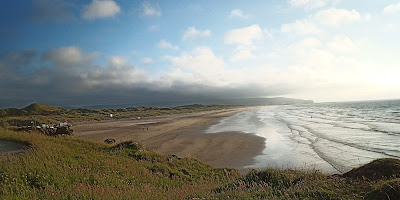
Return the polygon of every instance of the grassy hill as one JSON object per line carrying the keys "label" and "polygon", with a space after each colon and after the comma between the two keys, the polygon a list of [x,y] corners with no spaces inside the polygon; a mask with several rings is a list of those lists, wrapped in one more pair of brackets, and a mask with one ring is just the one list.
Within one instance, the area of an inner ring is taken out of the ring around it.
{"label": "grassy hill", "polygon": [[[111,146],[69,137],[50,137],[34,133],[21,133],[0,129],[0,140],[15,141],[28,144],[31,148],[21,155],[0,155],[0,199],[229,199],[378,199],[396,199],[400,193],[399,184],[400,173],[398,169],[399,160],[385,159],[377,161],[355,170],[354,176],[348,175],[327,178],[327,175],[314,170],[304,171],[268,169],[262,170],[254,170],[245,175],[240,175],[235,169],[216,169],[191,158],[185,158],[181,159],[146,150],[143,146],[134,142],[127,142]],[[372,171],[375,175],[373,179],[366,178]],[[378,166],[388,168],[393,170],[384,171]]]}
{"label": "grassy hill", "polygon": [[43,104],[35,103],[32,104],[22,109],[12,108],[7,108],[3,110],[0,109],[0,117],[11,117],[18,116],[37,115],[43,115],[60,114],[60,111],[65,110],[65,109],[58,108]]}
{"label": "grassy hill", "polygon": [[46,105],[44,104],[34,103],[22,109],[24,112],[25,110],[28,115],[45,115],[54,114],[58,114],[64,109],[54,107],[52,106]]}

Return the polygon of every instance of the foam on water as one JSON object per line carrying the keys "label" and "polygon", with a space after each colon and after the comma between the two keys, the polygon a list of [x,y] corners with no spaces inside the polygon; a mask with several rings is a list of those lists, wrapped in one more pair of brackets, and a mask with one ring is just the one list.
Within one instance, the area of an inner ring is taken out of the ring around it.
{"label": "foam on water", "polygon": [[222,119],[219,123],[212,126],[208,128],[205,132],[208,133],[212,133],[225,132],[234,131],[246,133],[254,133],[258,132],[258,128],[256,124],[256,123],[253,122],[255,117],[257,117],[256,110],[250,110],[252,111],[247,111],[241,112],[229,117]]}
{"label": "foam on water", "polygon": [[246,111],[224,119],[217,124],[210,127],[205,131],[209,133],[215,133],[231,131],[237,131],[249,134],[254,134],[266,138],[266,147],[262,154],[256,157],[257,163],[251,167],[262,168],[268,166],[284,168],[288,167],[293,168],[314,167],[328,173],[339,172],[344,172],[379,158],[387,157],[400,158],[400,101],[378,101],[375,102],[341,103],[300,105],[294,106],[271,106],[258,108],[250,111]]}

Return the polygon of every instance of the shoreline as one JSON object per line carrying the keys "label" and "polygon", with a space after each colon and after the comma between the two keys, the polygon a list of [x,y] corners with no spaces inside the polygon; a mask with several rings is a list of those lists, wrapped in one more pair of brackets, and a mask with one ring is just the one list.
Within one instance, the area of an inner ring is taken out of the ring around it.
{"label": "shoreline", "polygon": [[117,143],[132,140],[142,143],[148,149],[169,155],[172,154],[181,157],[192,157],[197,159],[214,167],[221,167],[234,168],[243,171],[245,167],[254,164],[256,156],[262,154],[265,144],[265,138],[260,137],[253,134],[249,134],[238,132],[210,133],[205,133],[204,130],[210,126],[217,123],[221,119],[252,108],[240,108],[235,109],[212,111],[148,118],[140,120],[129,120],[125,119],[117,120],[111,120],[96,122],[81,122],[74,125],[74,135],[77,137],[102,142],[108,138],[115,139]]}

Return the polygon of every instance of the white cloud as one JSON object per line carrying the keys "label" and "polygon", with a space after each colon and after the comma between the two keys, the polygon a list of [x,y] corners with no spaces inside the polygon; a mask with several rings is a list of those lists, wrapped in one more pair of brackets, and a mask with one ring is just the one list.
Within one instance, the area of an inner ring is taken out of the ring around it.
{"label": "white cloud", "polygon": [[338,35],[340,36],[335,36],[332,41],[330,41],[327,45],[328,49],[332,50],[333,52],[340,53],[348,53],[354,51],[356,48],[356,44],[348,37],[344,35]]}
{"label": "white cloud", "polygon": [[328,63],[330,63],[328,61],[332,59],[332,57],[330,53],[326,51],[324,51],[322,47],[322,43],[319,39],[311,37],[302,40],[293,46],[294,54],[295,58],[291,54],[292,59],[296,59],[296,65],[302,64],[303,65],[308,67],[312,66],[313,67],[319,66],[317,67],[322,67]]}
{"label": "white cloud", "polygon": [[142,59],[141,62],[142,64],[147,65],[151,65],[155,63],[155,62],[152,58],[146,57]]}
{"label": "white cloud", "polygon": [[220,58],[216,57],[211,48],[207,47],[197,47],[190,53],[185,53],[180,57],[174,57],[170,58],[171,62],[172,65],[177,67],[189,69],[192,69],[196,71],[203,71],[204,69],[208,69],[212,70],[223,67],[224,63],[224,61]]}
{"label": "white cloud", "polygon": [[103,18],[115,16],[116,14],[120,12],[120,7],[112,0],[93,0],[91,4],[86,7],[82,15],[83,19],[90,19]]}
{"label": "white cloud", "polygon": [[113,56],[109,58],[108,63],[109,61],[109,66],[112,68],[116,68],[120,69],[125,67],[129,67],[130,66],[126,60],[124,58],[116,56]]}
{"label": "white cloud", "polygon": [[185,30],[185,31],[182,38],[183,41],[192,40],[196,39],[200,37],[210,37],[211,35],[211,31],[207,29],[208,30],[201,31],[203,30],[198,30],[193,26]]}
{"label": "white cloud", "polygon": [[[354,60],[353,55],[358,51],[357,44],[353,42],[350,38],[344,35],[337,35],[332,37],[320,39],[313,37],[309,37],[302,40],[297,43],[292,49],[296,58],[291,58],[296,60],[296,64],[305,65],[302,67],[317,67],[323,69],[325,69],[327,73],[331,70],[334,71],[338,68],[346,66],[350,68],[356,65],[350,60]],[[331,75],[334,77],[334,74]],[[326,79],[330,79],[329,77]]]}
{"label": "white cloud", "polygon": [[266,54],[266,57],[269,59],[279,59],[280,57],[281,56],[277,53],[273,52]]}
{"label": "white cloud", "polygon": [[162,40],[156,45],[160,48],[169,49],[178,50],[179,48],[178,46],[174,45],[173,45],[169,42],[165,40]]}
{"label": "white cloud", "polygon": [[[179,57],[170,57],[171,65],[177,67],[178,70],[173,70],[168,73],[168,76],[170,80],[182,82],[185,84],[195,84],[202,87],[206,86],[209,87],[220,87],[228,85],[233,81],[226,81],[227,78],[234,78],[228,75],[229,70],[224,68],[225,64],[223,59],[215,55],[211,48],[207,47],[197,47],[190,52],[185,52]],[[182,72],[183,69],[188,72]]]}
{"label": "white cloud", "polygon": [[392,31],[396,29],[397,27],[397,25],[395,24],[393,24],[389,23],[391,24],[387,24],[386,23],[385,28]]}
{"label": "white cloud", "polygon": [[322,42],[318,39],[317,38],[309,37],[310,38],[306,38],[296,44],[296,48],[299,49],[306,49],[317,48],[322,46]]}
{"label": "white cloud", "polygon": [[372,15],[368,13],[367,14],[366,13],[364,17],[365,21],[370,21],[372,17]]}
{"label": "white cloud", "polygon": [[289,2],[291,6],[298,7],[306,7],[308,9],[316,8],[324,6],[326,2],[322,0],[290,0]]}
{"label": "white cloud", "polygon": [[283,24],[281,27],[281,31],[284,33],[293,33],[301,35],[316,34],[320,34],[322,31],[318,28],[316,24],[312,22],[304,20],[302,21],[297,19],[295,23],[287,24]]}
{"label": "white cloud", "polygon": [[[306,66],[313,67],[317,68],[317,70],[313,70],[317,72],[319,67],[321,70],[326,69],[326,71],[330,71],[329,67],[332,67],[332,64],[335,63],[336,56],[332,53],[331,52],[324,49],[314,48],[309,50],[309,51],[310,52],[305,55],[303,55],[299,58],[303,58],[304,64]],[[332,78],[328,77],[328,80]]]}
{"label": "white cloud", "polygon": [[238,9],[235,9],[230,12],[230,17],[233,18],[248,19],[249,17],[249,15],[245,15],[242,10]]}
{"label": "white cloud", "polygon": [[[170,81],[175,83],[180,82],[190,86],[190,91],[196,91],[197,87],[203,88],[208,86],[208,92],[202,91],[211,95],[212,90],[219,91],[215,94],[224,96],[223,93],[230,95],[239,95],[236,92],[232,93],[232,91],[235,91],[239,88],[247,88],[243,92],[249,92],[257,89],[254,86],[248,89],[248,82],[255,82],[253,74],[249,74],[247,70],[237,69],[231,69],[227,67],[223,59],[215,55],[211,48],[207,47],[198,47],[189,52],[184,52],[180,57],[169,57],[172,66],[175,66],[176,68],[168,72],[167,76]],[[264,80],[264,76],[262,80]]]}
{"label": "white cloud", "polygon": [[266,29],[264,29],[263,32],[265,37],[269,39],[273,39],[274,37],[273,31]]}
{"label": "white cloud", "polygon": [[305,10],[312,10],[312,9],[324,7],[328,5],[334,5],[340,1],[342,0],[289,0],[289,4],[294,7],[304,7]]}
{"label": "white cloud", "polygon": [[384,13],[387,14],[397,13],[400,12],[400,2],[396,4],[394,4],[388,5],[388,6],[384,8]]}
{"label": "white cloud", "polygon": [[242,49],[240,50],[233,55],[230,59],[232,62],[236,62],[249,59],[254,58],[254,56],[251,51],[250,49]]}
{"label": "white cloud", "polygon": [[129,63],[122,57],[117,56],[109,57],[107,66],[100,66],[96,65],[79,72],[79,74],[85,86],[89,88],[98,87],[110,87],[108,86],[117,87],[125,87],[123,86],[135,87],[135,83],[145,82],[144,77],[144,73],[141,71],[136,69],[133,65]]}
{"label": "white cloud", "polygon": [[54,65],[58,66],[67,67],[76,67],[84,65],[89,63],[94,59],[97,57],[97,53],[93,53],[87,54],[83,52],[82,51],[79,47],[71,46],[69,47],[64,47],[57,49],[51,50],[47,52],[42,55],[42,60],[46,61],[50,61],[54,63]]}
{"label": "white cloud", "polygon": [[289,4],[294,7],[303,7],[307,10],[311,10],[317,8],[323,7],[330,4],[338,2],[338,0],[289,0]]}
{"label": "white cloud", "polygon": [[158,4],[152,4],[148,2],[144,2],[142,5],[142,9],[141,16],[161,16],[162,14],[161,8],[160,8]]}
{"label": "white cloud", "polygon": [[262,38],[263,36],[263,32],[260,27],[260,26],[256,24],[250,26],[238,29],[231,30],[225,33],[224,40],[225,38],[225,43],[230,44],[249,45],[251,45],[254,41]]}
{"label": "white cloud", "polygon": [[320,11],[315,14],[314,19],[319,23],[326,26],[335,27],[346,24],[350,24],[361,20],[362,18],[360,14],[360,13],[353,9],[354,10],[338,9],[334,8],[330,8],[325,10]]}

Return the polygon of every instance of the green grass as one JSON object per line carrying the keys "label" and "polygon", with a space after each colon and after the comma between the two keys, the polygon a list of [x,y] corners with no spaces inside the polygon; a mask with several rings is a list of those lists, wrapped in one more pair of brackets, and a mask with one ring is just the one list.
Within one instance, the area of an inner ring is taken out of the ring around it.
{"label": "green grass", "polygon": [[239,175],[235,170],[227,169],[214,169],[193,159],[175,159],[168,161],[166,156],[155,152],[145,150],[142,146],[131,142],[113,146],[67,137],[49,137],[34,133],[21,133],[5,130],[0,130],[0,139],[4,140],[19,141],[32,146],[25,153],[17,155],[0,156],[0,199],[79,199],[83,198],[108,199],[120,198],[155,199],[163,199],[167,193],[169,199],[181,199],[192,194],[196,194],[198,187],[211,189],[213,184],[223,181],[233,180]]}
{"label": "green grass", "polygon": [[[253,170],[245,175],[240,175],[235,169],[216,169],[191,158],[180,159],[176,158],[168,159],[166,155],[147,150],[140,144],[133,142],[126,142],[112,146],[70,137],[52,137],[41,135],[37,133],[20,133],[0,128],[0,140],[5,140],[21,142],[32,147],[24,153],[16,155],[0,155],[0,199],[190,199],[194,198],[207,199],[362,199],[387,199],[388,195],[392,199],[398,199],[400,173],[396,167],[399,160],[389,159],[378,160],[379,166],[389,167],[390,177],[384,176],[371,180],[362,176],[332,179],[328,179],[326,175],[314,170],[304,171],[268,169],[262,170]],[[369,174],[371,166],[378,166],[372,162],[365,173]],[[363,168],[359,168],[358,175],[363,173]],[[381,168],[374,168],[379,172]]]}

